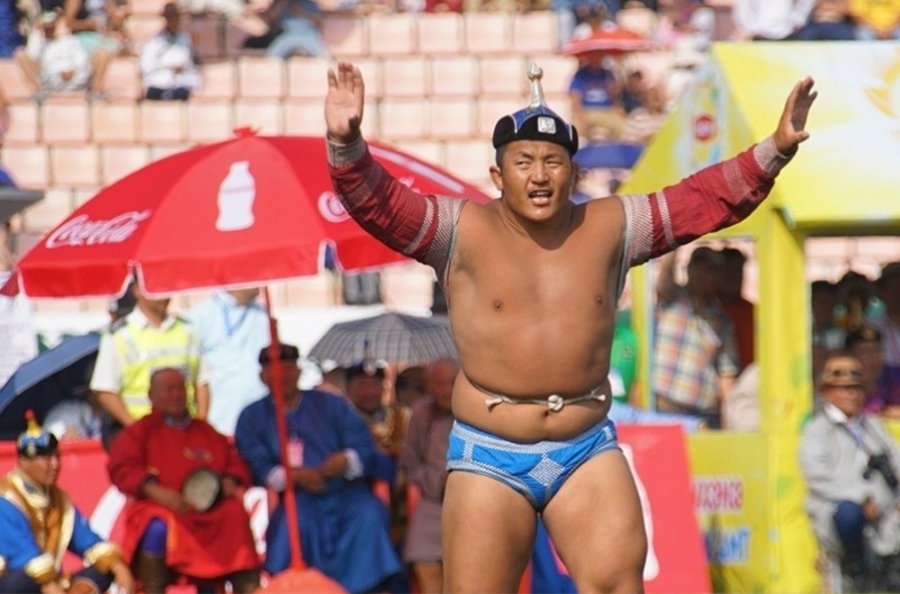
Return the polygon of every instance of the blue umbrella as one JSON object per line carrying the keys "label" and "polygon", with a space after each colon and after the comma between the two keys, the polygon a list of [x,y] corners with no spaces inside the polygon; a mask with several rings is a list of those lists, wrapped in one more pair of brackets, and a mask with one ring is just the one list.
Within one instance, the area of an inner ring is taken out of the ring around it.
{"label": "blue umbrella", "polygon": [[15,439],[19,433],[25,429],[25,411],[32,408],[37,419],[42,420],[53,405],[63,400],[82,399],[87,393],[100,339],[100,333],[93,333],[66,338],[57,346],[41,353],[33,359],[22,364],[0,390],[0,439]]}
{"label": "blue umbrella", "polygon": [[574,157],[574,161],[582,168],[591,169],[632,169],[644,149],[642,145],[617,142],[598,142],[588,144],[578,150]]}

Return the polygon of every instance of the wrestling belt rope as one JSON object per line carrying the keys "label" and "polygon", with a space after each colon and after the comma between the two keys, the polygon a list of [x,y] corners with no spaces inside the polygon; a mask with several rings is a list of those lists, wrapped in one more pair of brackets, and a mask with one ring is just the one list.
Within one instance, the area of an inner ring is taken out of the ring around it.
{"label": "wrestling belt rope", "polygon": [[222,496],[222,478],[218,473],[208,468],[199,468],[189,473],[182,486],[182,496],[185,502],[197,511],[202,512],[208,511],[220,501]]}

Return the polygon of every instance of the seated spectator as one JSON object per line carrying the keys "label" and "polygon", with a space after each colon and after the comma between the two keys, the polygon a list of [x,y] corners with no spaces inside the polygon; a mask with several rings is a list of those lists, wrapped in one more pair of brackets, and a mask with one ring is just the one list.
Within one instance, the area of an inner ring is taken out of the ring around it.
{"label": "seated spectator", "polygon": [[80,43],[66,28],[64,20],[60,12],[43,12],[38,21],[38,26],[34,28],[29,36],[26,47],[16,52],[16,57],[27,79],[31,84],[37,98],[41,99],[51,93],[88,90],[91,79],[91,69],[89,57]]}
{"label": "seated spectator", "polygon": [[828,357],[817,384],[824,404],[804,429],[799,451],[800,467],[808,488],[806,511],[812,522],[816,538],[823,553],[831,559],[838,559],[845,584],[831,584],[832,591],[846,592],[900,591],[900,513],[898,509],[897,474],[900,469],[900,451],[879,417],[863,411],[864,397],[863,369],[858,360],[846,353]]}
{"label": "seated spectator", "polygon": [[254,481],[279,493],[279,504],[271,516],[266,536],[265,568],[271,575],[285,570],[290,565],[290,549],[283,491],[293,487],[296,498],[303,557],[306,564],[321,571],[352,592],[369,592],[401,571],[401,565],[389,538],[387,509],[373,493],[368,480],[372,475],[376,453],[374,443],[364,421],[343,397],[317,390],[297,390],[300,373],[298,366],[299,350],[294,345],[280,344],[278,350],[278,361],[270,360],[269,347],[260,351],[261,379],[274,391],[273,366],[279,365],[288,429],[289,470],[283,466],[276,424],[274,396],[270,395],[247,406],[239,416],[235,433],[235,443],[240,453],[250,466]]}
{"label": "seated spectator", "polygon": [[885,351],[886,366],[900,370],[900,261],[885,264],[876,282],[876,292],[878,297],[884,305],[884,310],[872,318],[872,324],[878,328],[882,334]]}
{"label": "seated spectator", "polygon": [[18,2],[10,1],[0,3],[0,58],[7,59],[13,57],[16,49],[25,45],[26,38],[23,32],[23,23],[27,20]]}
{"label": "seated spectator", "polygon": [[251,478],[248,468],[228,440],[204,421],[192,418],[188,412],[185,376],[176,368],[162,368],[151,374],[149,395],[153,412],[125,428],[114,440],[108,464],[111,482],[122,492],[131,498],[125,509],[126,529],[123,545],[124,553],[134,566],[144,592],[163,592],[172,581],[171,572],[187,578],[193,583],[202,587],[228,580],[234,592],[247,594],[259,587],[259,562],[248,515],[242,503],[243,493]]}
{"label": "seated spectator", "polygon": [[258,36],[266,33],[268,26],[261,16],[271,5],[274,0],[178,0],[178,5],[182,12],[191,15],[192,19],[208,17],[224,19],[228,24],[248,35]]}
{"label": "seated spectator", "polygon": [[385,365],[367,360],[347,368],[346,375],[347,397],[366,423],[376,445],[376,465],[373,473],[375,478],[386,482],[390,487],[390,492],[383,495],[390,501],[392,537],[395,544],[400,544],[405,528],[405,513],[406,489],[405,476],[397,471],[398,461],[410,415],[410,408],[398,402],[384,403],[385,389]]}
{"label": "seated spectator", "polygon": [[572,8],[575,18],[575,25],[571,35],[572,40],[584,39],[592,36],[592,33],[603,30],[611,30],[617,28],[609,13],[608,7],[605,0],[576,0],[573,4]]}
{"label": "seated spectator", "polygon": [[[60,469],[60,456],[57,437],[38,426],[31,415],[26,431],[19,436],[16,443],[17,460],[16,467],[0,479],[0,562],[0,592],[33,593],[60,593],[83,594],[108,591],[114,580],[121,591],[131,594],[134,589],[133,577],[117,545],[104,541],[91,528],[86,517],[72,504],[71,498],[56,485]],[[63,556],[69,551],[84,559],[86,565],[73,575],[62,574]],[[64,590],[64,584],[72,585]]]}
{"label": "seated spectator", "polygon": [[627,112],[622,137],[622,142],[646,145],[653,139],[668,115],[668,110],[666,104],[666,91],[661,83],[650,85],[645,80],[643,74],[640,70],[634,70],[629,74],[627,79],[630,83],[630,88],[623,95]]}
{"label": "seated spectator", "polygon": [[606,63],[607,55],[603,52],[590,52],[581,57],[579,67],[570,82],[568,91],[571,103],[573,122],[577,129],[583,131],[585,140],[594,142],[606,140],[619,140],[625,127],[625,111],[621,101],[621,88],[615,73]]}
{"label": "seated spectator", "polygon": [[165,23],[163,29],[144,43],[140,55],[140,69],[145,92],[145,100],[177,100],[186,101],[192,92],[201,85],[201,76],[197,66],[198,59],[194,51],[191,37],[182,29],[180,12],[176,4],[171,1],[164,6],[162,13]]}
{"label": "seated spectator", "polygon": [[755,354],[755,342],[754,338],[755,328],[754,316],[755,312],[754,304],[743,296],[746,256],[740,249],[732,247],[725,247],[721,251],[723,266],[721,273],[718,294],[719,300],[732,322],[735,332],[740,360],[740,366],[741,370],[754,361]]}
{"label": "seated spectator", "polygon": [[321,379],[315,387],[316,390],[328,392],[337,395],[342,396],[346,396],[346,368],[339,366],[334,360],[325,360],[317,364],[321,375]]}
{"label": "seated spectator", "polygon": [[734,26],[732,38],[738,41],[773,41],[784,40],[792,38],[808,20],[812,5],[812,0],[734,0],[731,13]]}
{"label": "seated spectator", "polygon": [[845,340],[846,350],[860,361],[863,371],[865,390],[865,400],[864,409],[868,412],[877,413],[886,418],[900,419],[900,370],[885,365],[885,353],[881,333],[874,327],[864,325],[848,333]]}
{"label": "seated spectator", "polygon": [[900,40],[900,4],[895,0],[891,1],[879,0],[850,0],[849,12],[856,26],[857,39],[868,41],[879,40]]}
{"label": "seated spectator", "polygon": [[858,328],[865,324],[867,318],[871,317],[873,306],[876,302],[876,289],[874,284],[865,274],[852,270],[848,270],[837,283],[837,298],[836,315],[837,323],[844,331],[848,332]]}
{"label": "seated spectator", "polygon": [[101,432],[101,420],[97,403],[92,394],[85,399],[69,399],[60,401],[51,407],[44,419],[44,426],[61,441],[100,438]]}
{"label": "seated spectator", "polygon": [[740,373],[726,397],[722,407],[723,426],[732,431],[747,432],[759,430],[761,425],[760,394],[760,380],[758,363],[752,362]]}
{"label": "seated spectator", "polygon": [[651,39],[655,37],[658,24],[658,16],[655,10],[648,5],[648,0],[626,0],[623,4],[622,8],[615,14],[615,19],[616,25],[620,28],[640,35],[647,38]]}
{"label": "seated spectator", "polygon": [[425,378],[427,369],[423,366],[418,365],[409,367],[398,373],[394,381],[394,387],[395,401],[408,407],[412,407],[420,399],[426,395]]}
{"label": "seated spectator", "polygon": [[454,383],[459,371],[459,364],[453,359],[439,359],[428,365],[425,375],[426,395],[414,404],[404,443],[400,453],[399,464],[410,486],[415,488],[419,497],[411,511],[404,549],[404,561],[411,563],[421,594],[442,593],[443,583],[441,533],[442,504],[447,475],[446,460],[450,433],[454,420],[451,409],[451,399]]}
{"label": "seated spectator", "polygon": [[721,428],[721,406],[739,372],[739,357],[733,324],[721,304],[717,295],[722,266],[722,254],[702,245],[692,252],[687,269],[687,283],[683,286],[676,284],[674,277],[674,252],[663,257],[663,267],[657,287],[658,302],[656,332],[653,355],[653,386],[656,393],[657,410],[692,415],[705,420],[710,428]]}
{"label": "seated spectator", "polygon": [[816,0],[810,13],[808,21],[795,35],[795,39],[803,41],[826,40],[854,40],[856,36],[856,28],[850,15],[848,0]]}
{"label": "seated spectator", "polygon": [[817,345],[827,350],[840,349],[844,346],[845,331],[837,325],[836,310],[838,300],[837,287],[834,283],[823,279],[812,281],[810,288],[813,339],[813,345]]}
{"label": "seated spectator", "polygon": [[259,16],[269,27],[267,32],[261,35],[247,38],[243,46],[247,48],[266,49],[266,55],[286,59],[293,55],[303,55],[313,57],[327,57],[329,52],[321,31],[321,20],[324,14],[315,0],[273,0],[272,4]]}
{"label": "seated spectator", "polygon": [[64,0],[63,9],[67,27],[82,45],[90,58],[92,73],[92,92],[99,97],[109,64],[114,56],[131,54],[132,49],[125,23],[130,14],[130,9],[127,0]]}

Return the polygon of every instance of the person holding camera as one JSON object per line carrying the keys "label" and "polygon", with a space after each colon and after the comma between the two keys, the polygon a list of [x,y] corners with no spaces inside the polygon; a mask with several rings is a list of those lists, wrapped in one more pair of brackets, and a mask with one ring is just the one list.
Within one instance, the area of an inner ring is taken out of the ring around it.
{"label": "person holding camera", "polygon": [[845,353],[830,355],[825,362],[817,387],[823,401],[821,407],[804,430],[799,449],[800,466],[808,488],[806,510],[823,553],[830,559],[839,559],[844,592],[888,591],[900,592],[900,513],[898,509],[898,470],[900,466],[900,450],[877,415],[864,412],[865,388],[862,365],[857,358]]}

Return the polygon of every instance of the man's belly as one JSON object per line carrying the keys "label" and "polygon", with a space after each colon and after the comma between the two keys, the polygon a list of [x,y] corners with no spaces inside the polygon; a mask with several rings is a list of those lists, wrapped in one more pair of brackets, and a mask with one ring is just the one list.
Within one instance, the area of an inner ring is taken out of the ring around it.
{"label": "man's belly", "polygon": [[[497,397],[474,386],[464,375],[460,374],[454,387],[453,402],[453,411],[455,418],[477,428],[512,441],[527,443],[548,439],[561,440],[576,436],[591,426],[602,421],[607,415],[612,399],[609,383],[605,381],[594,394],[595,397],[575,402],[567,402],[586,394],[565,394],[562,406],[551,407],[544,403],[533,403],[530,397],[526,399],[510,397],[513,402],[503,401],[497,402]],[[540,399],[547,399],[552,394],[545,394]]]}

